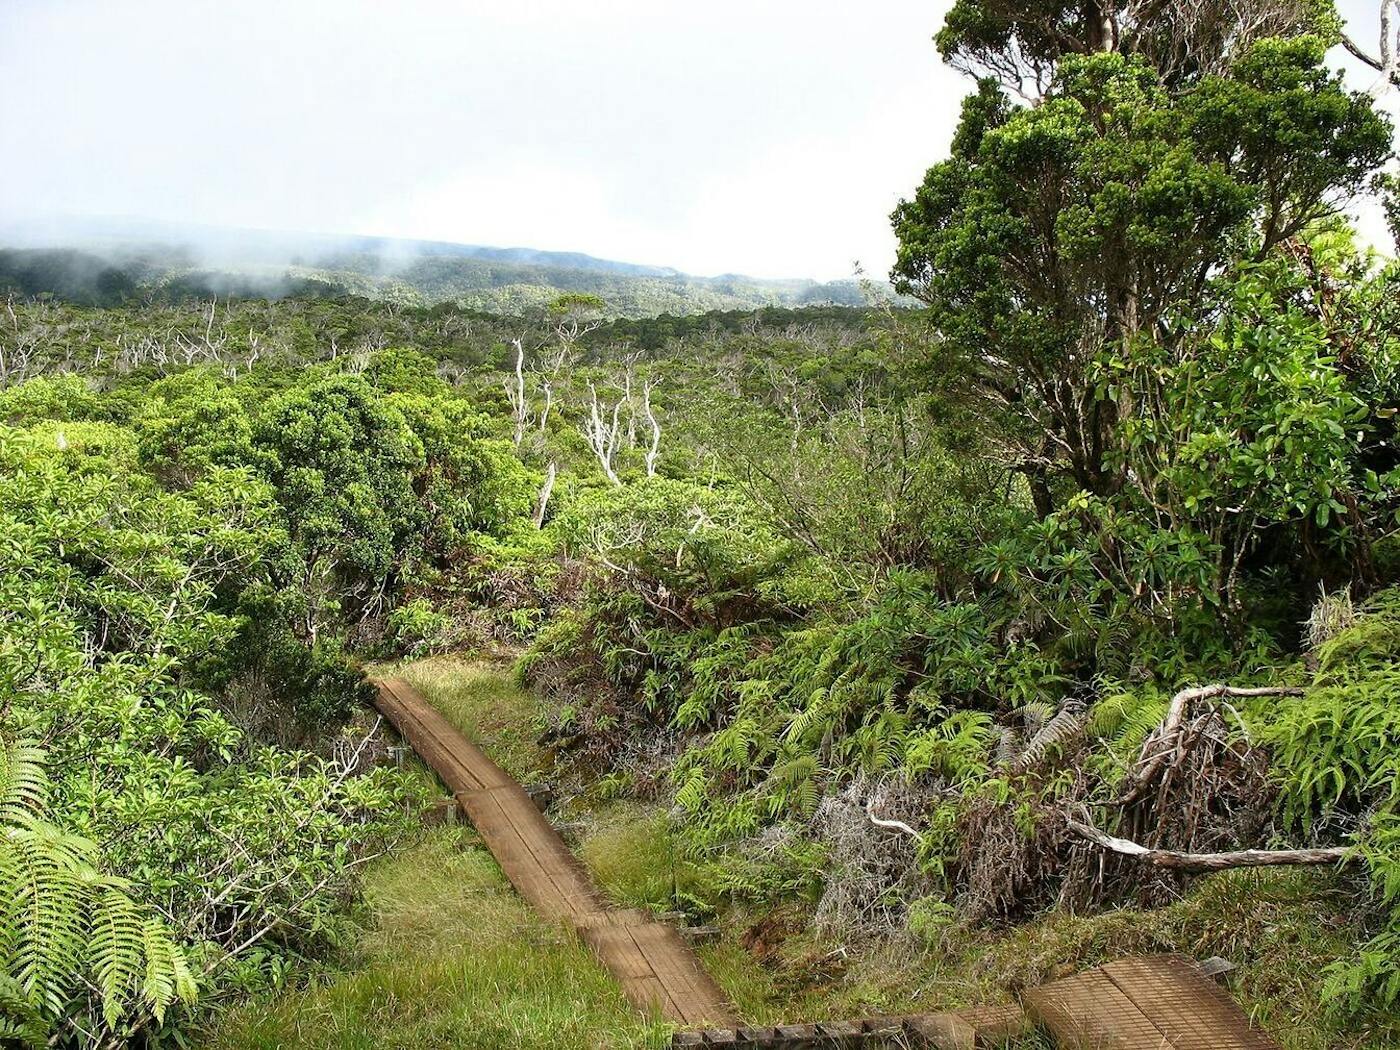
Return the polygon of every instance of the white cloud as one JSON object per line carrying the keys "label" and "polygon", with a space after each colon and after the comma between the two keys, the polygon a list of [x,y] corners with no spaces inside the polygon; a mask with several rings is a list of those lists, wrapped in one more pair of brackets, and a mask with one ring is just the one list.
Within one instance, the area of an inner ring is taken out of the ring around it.
{"label": "white cloud", "polygon": [[[887,214],[945,151],[967,82],[941,65],[931,39],[948,5],[912,0],[709,0],[704,5],[665,0],[269,0],[0,0],[0,94],[8,100],[0,137],[0,221],[48,213],[105,214],[294,230],[391,235],[572,250],[705,272],[827,277],[845,276],[856,259],[878,274],[893,260]],[[1361,17],[1370,0],[1343,0]]]}

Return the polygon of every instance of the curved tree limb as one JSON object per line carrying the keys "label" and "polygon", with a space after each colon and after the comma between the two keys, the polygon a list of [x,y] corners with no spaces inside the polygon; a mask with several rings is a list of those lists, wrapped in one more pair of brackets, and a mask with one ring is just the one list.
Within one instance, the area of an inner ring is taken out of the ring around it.
{"label": "curved tree limb", "polygon": [[1252,849],[1219,853],[1193,853],[1149,848],[1130,840],[1110,836],[1089,824],[1066,816],[1067,827],[1077,835],[1105,849],[1161,867],[1185,873],[1203,873],[1244,867],[1322,865],[1350,863],[1361,856],[1354,847],[1337,847],[1284,850],[1266,850]]}
{"label": "curved tree limb", "polygon": [[1161,772],[1178,755],[1180,739],[1191,705],[1198,701],[1220,697],[1295,696],[1304,695],[1301,688],[1276,686],[1254,687],[1235,687],[1223,684],[1185,688],[1173,696],[1163,721],[1144,741],[1136,766],[1118,802],[1125,805],[1135,801],[1151,790]]}
{"label": "curved tree limb", "polygon": [[1380,0],[1379,18],[1380,22],[1380,55],[1373,55],[1354,41],[1349,35],[1343,33],[1341,41],[1346,50],[1361,62],[1381,73],[1381,87],[1388,86],[1400,87],[1400,27],[1394,26],[1395,19],[1400,17],[1400,0]]}
{"label": "curved tree limb", "polygon": [[874,797],[872,793],[867,799],[865,808],[867,816],[871,823],[877,827],[900,831],[912,837],[921,844],[924,836],[903,821],[882,819],[875,816],[874,809]]}

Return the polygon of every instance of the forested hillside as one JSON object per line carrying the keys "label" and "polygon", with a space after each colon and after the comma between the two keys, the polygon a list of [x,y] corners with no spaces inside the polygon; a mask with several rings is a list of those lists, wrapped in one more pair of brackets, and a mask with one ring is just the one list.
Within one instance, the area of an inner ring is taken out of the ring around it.
{"label": "forested hillside", "polygon": [[0,291],[27,296],[47,294],[81,304],[114,306],[141,301],[179,302],[219,297],[360,296],[402,305],[456,304],[461,307],[510,314],[542,309],[561,294],[587,294],[602,297],[608,315],[632,318],[771,306],[860,305],[872,295],[890,296],[889,285],[867,292],[854,280],[760,279],[734,274],[703,278],[667,268],[613,262],[575,253],[490,248],[382,239],[320,236],[299,239],[244,231],[126,227],[107,230],[99,225],[96,233],[81,226],[67,232],[46,232],[35,247],[36,234],[20,232],[10,244],[0,228]]}
{"label": "forested hillside", "polygon": [[[947,60],[976,74],[952,148],[895,211],[897,288],[920,308],[818,306],[639,317],[652,301],[600,299],[595,284],[485,300],[444,291],[437,306],[300,287],[285,297],[138,294],[113,282],[111,298],[8,295],[0,331],[0,1040],[37,1046],[200,1040],[225,1010],[317,986],[307,975],[359,965],[348,948],[364,871],[406,844],[432,789],[392,757],[366,709],[365,663],[449,653],[508,657],[531,706],[503,730],[559,795],[583,807],[622,800],[655,816],[619,834],[665,842],[665,868],[628,901],[704,923],[793,1002],[883,1007],[854,989],[863,964],[909,977],[900,1002],[950,987],[1004,994],[1117,954],[1161,950],[1228,957],[1252,1016],[1290,1047],[1394,1047],[1400,1029],[1400,263],[1361,245],[1340,207],[1387,185],[1394,129],[1327,64],[1339,28],[1329,5],[1274,3],[1094,16],[1098,5],[956,2],[936,43]],[[339,1045],[303,1017],[292,1025],[308,1045]],[[470,940],[471,910],[454,898],[454,929]],[[611,844],[596,866],[626,864]]]}

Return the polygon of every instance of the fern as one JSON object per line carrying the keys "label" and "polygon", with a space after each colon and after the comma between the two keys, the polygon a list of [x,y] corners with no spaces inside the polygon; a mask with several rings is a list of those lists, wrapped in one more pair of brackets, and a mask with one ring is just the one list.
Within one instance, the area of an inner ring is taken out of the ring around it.
{"label": "fern", "polygon": [[1113,755],[1123,756],[1136,752],[1151,731],[1158,726],[1167,713],[1168,699],[1152,689],[1138,692],[1122,691],[1109,694],[1095,703],[1089,712],[1088,729],[1090,735],[1105,742]]}
{"label": "fern", "polygon": [[46,821],[42,752],[28,744],[10,744],[0,737],[0,765],[6,780],[0,799],[0,977],[0,1041],[32,1042],[39,1029],[51,1030],[86,988],[94,988],[104,1023],[113,1030],[131,1008],[144,1009],[159,1021],[174,1002],[194,1002],[199,990],[182,946],[176,943],[163,923],[128,895],[128,883],[99,871],[95,844]]}
{"label": "fern", "polygon": [[26,815],[33,816],[43,811],[47,805],[48,783],[44,767],[44,751],[31,745],[17,744],[5,747],[0,739],[0,824],[9,824]]}
{"label": "fern", "polygon": [[816,756],[804,753],[774,766],[764,786],[770,815],[775,817],[788,812],[795,812],[804,817],[810,817],[816,810],[820,795],[816,779],[818,768]]}
{"label": "fern", "polygon": [[0,973],[0,1046],[20,1046],[39,1050],[47,1045],[49,1026],[42,1014],[13,978]]}

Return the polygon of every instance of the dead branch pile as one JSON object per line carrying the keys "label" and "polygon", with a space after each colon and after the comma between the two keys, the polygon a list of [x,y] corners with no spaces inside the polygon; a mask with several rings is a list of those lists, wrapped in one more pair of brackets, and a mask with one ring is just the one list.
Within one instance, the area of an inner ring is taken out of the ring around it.
{"label": "dead branch pile", "polygon": [[904,929],[909,905],[930,891],[929,881],[918,865],[918,840],[912,828],[891,826],[904,823],[895,818],[928,811],[931,800],[929,790],[901,781],[872,782],[860,775],[837,794],[824,797],[812,820],[812,830],[825,847],[830,867],[815,914],[816,925],[825,932],[847,940],[892,935]]}
{"label": "dead branch pile", "polygon": [[[1188,874],[1228,866],[1284,862],[1248,848],[1268,838],[1276,795],[1269,778],[1267,756],[1252,743],[1231,698],[1298,695],[1302,690],[1279,687],[1240,688],[1218,684],[1183,689],[1172,698],[1162,723],[1147,736],[1108,809],[1117,814],[1116,836],[1105,835],[1071,805],[1065,824],[1077,841],[1064,893],[1072,901],[1135,900],[1143,904],[1160,904],[1178,894]],[[1126,844],[1133,848],[1119,849],[1104,840]],[[1220,858],[1237,855],[1237,865]]]}

